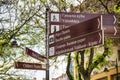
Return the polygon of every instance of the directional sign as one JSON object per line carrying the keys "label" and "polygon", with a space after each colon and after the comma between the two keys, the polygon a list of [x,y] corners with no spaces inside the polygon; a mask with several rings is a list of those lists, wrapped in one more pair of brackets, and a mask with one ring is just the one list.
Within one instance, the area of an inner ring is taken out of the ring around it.
{"label": "directional sign", "polygon": [[119,35],[118,28],[116,27],[110,27],[109,25],[109,28],[107,27],[104,28],[105,32],[105,36],[108,37],[119,37]]}
{"label": "directional sign", "polygon": [[49,48],[49,57],[51,57],[63,54],[74,51],[79,50],[80,50],[91,47],[101,45],[104,43],[104,38],[103,31],[101,30],[94,32],[86,35],[77,37],[73,39],[68,40],[67,42],[65,41],[64,41],[61,43],[59,43],[54,46],[51,45]]}
{"label": "directional sign", "polygon": [[[115,15],[109,14],[87,14],[77,13],[73,13],[59,12],[50,12],[49,23],[50,21],[50,27],[49,32],[52,33],[55,31],[59,31],[69,27],[78,23],[80,23],[96,17],[102,15],[103,17],[103,27],[105,28],[105,32],[104,30],[106,36],[108,35],[106,34],[112,33],[113,35],[111,36],[116,36],[118,31],[117,32],[116,23],[116,19]],[[109,27],[111,29],[112,27],[112,30],[109,30]],[[54,27],[55,26],[57,27]]]}
{"label": "directional sign", "polygon": [[19,62],[15,62],[15,68],[20,69],[26,69],[39,70],[46,70],[45,64],[43,65],[44,64],[31,63]]}
{"label": "directional sign", "polygon": [[99,16],[97,17],[96,17],[92,19],[88,20],[84,22],[79,23],[75,25],[71,26],[68,28],[66,28],[62,30],[58,31],[54,33],[51,33],[49,36],[49,44],[52,45],[56,45],[58,43],[62,43],[60,42],[66,41],[70,39],[72,39],[76,37],[82,36],[88,34],[92,32],[94,32],[98,30],[101,30],[103,28],[101,27],[102,25],[101,26],[102,20],[100,16]]}
{"label": "directional sign", "polygon": [[46,57],[43,56],[32,50],[26,47],[25,52],[26,50],[26,54],[34,58],[44,62],[46,61]]}

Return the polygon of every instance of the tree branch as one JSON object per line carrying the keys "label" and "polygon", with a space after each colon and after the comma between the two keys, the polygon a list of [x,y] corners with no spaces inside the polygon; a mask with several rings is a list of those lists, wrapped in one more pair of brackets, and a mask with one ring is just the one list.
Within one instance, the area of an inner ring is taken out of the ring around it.
{"label": "tree branch", "polygon": [[120,0],[117,4],[116,8],[117,10],[120,6]]}
{"label": "tree branch", "polygon": [[103,56],[99,57],[96,61],[93,61],[95,62],[90,65],[90,70],[89,68],[90,71],[89,72],[91,73],[95,67],[96,68],[101,62],[103,62],[106,56],[108,56],[109,52],[108,54],[109,50],[109,49],[105,47],[104,50]]}
{"label": "tree branch", "polygon": [[79,68],[80,70],[79,65],[80,67],[79,58],[79,53],[78,51],[75,59],[76,59],[76,60],[78,72],[78,80],[82,80],[81,75],[82,74],[78,71],[80,71]]}
{"label": "tree branch", "polygon": [[81,61],[80,59],[81,62],[79,68],[79,69],[83,75],[85,71],[84,68],[84,56],[85,50],[82,51],[79,51],[81,56]]}
{"label": "tree branch", "polygon": [[13,36],[17,36],[16,35],[25,24],[33,18],[40,9],[40,7],[34,14],[27,19],[26,19],[24,23],[22,24],[16,29],[17,31],[12,34],[9,38],[10,41],[11,39],[15,37]]}
{"label": "tree branch", "polygon": [[107,3],[105,6],[104,2],[101,1],[103,0],[99,0],[99,1],[104,8],[106,9],[107,13],[110,13],[109,8],[108,10]]}
{"label": "tree branch", "polygon": [[71,58],[71,54],[70,52],[68,56],[67,67],[66,72],[70,80],[74,80],[73,76],[70,72],[69,67],[70,69]]}
{"label": "tree branch", "polygon": [[90,53],[89,61],[88,68],[87,69],[89,73],[90,65],[92,64],[94,53],[94,48],[91,48]]}

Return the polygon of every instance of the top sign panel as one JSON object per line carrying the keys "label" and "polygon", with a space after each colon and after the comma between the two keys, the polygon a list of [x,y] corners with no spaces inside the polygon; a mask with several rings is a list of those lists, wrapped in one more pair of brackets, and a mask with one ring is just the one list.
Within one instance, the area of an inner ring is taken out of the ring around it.
{"label": "top sign panel", "polygon": [[95,17],[100,16],[100,15],[86,14],[75,13],[71,13],[57,12],[50,12],[50,22],[52,22],[52,24],[55,24],[55,22],[61,22],[59,24],[63,23],[68,24],[66,23],[71,23],[67,25],[69,25],[78,23],[83,22],[87,20]]}
{"label": "top sign panel", "polygon": [[49,20],[51,24],[66,25],[67,26],[68,24],[68,26],[78,23],[83,22],[90,19],[94,18],[101,15],[103,16],[103,25],[114,25],[116,23],[116,19],[115,15],[109,14],[89,14],[75,13],[60,12],[50,12],[50,15]]}

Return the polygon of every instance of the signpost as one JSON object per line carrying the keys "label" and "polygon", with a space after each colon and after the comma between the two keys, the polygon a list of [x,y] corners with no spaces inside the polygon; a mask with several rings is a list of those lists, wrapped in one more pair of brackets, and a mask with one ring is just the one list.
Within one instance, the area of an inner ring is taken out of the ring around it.
{"label": "signpost", "polygon": [[[42,70],[46,70],[46,80],[49,80],[49,58],[55,56],[67,53],[74,51],[81,50],[92,47],[105,44],[104,43],[104,35],[106,36],[113,37],[117,35],[118,33],[116,25],[116,18],[114,15],[104,14],[89,14],[75,13],[57,12],[50,12],[48,11],[50,10],[46,9],[46,57],[45,57],[30,49],[26,47],[26,54],[32,57],[41,61],[46,62],[46,64],[29,63],[21,62],[15,62],[15,68],[20,69],[25,69]],[[49,13],[49,16],[48,14]]]}
{"label": "signpost", "polygon": [[[116,19],[115,15],[109,14],[87,14],[77,13],[73,13],[59,12],[50,12],[49,23],[50,21],[50,28],[54,28],[52,27],[56,26],[55,30],[57,31],[62,30],[76,24],[83,22],[96,17],[102,15],[103,17],[103,27],[105,30],[104,29],[105,35],[106,36],[112,37],[116,36],[118,31],[117,30],[116,23]],[[55,31],[50,29],[49,28],[50,31],[48,32],[52,33]],[[112,36],[109,35],[110,33],[111,35]],[[111,29],[113,30],[110,30]]]}
{"label": "signpost", "polygon": [[41,61],[46,62],[46,57],[43,56],[32,50],[26,47],[25,52],[26,50],[26,54],[32,57]]}
{"label": "signpost", "polygon": [[26,69],[39,70],[46,70],[46,65],[44,64],[31,63],[19,62],[15,62],[15,68],[20,69]]}

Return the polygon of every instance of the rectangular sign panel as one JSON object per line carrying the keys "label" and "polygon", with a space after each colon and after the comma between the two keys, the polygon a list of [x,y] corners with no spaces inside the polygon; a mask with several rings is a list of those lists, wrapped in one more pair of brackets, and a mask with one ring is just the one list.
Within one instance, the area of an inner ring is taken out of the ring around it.
{"label": "rectangular sign panel", "polygon": [[59,43],[53,46],[54,45],[49,46],[49,57],[51,57],[63,54],[78,50],[81,50],[87,48],[96,46],[101,45],[104,43],[104,35],[102,30],[100,30],[95,32],[94,32],[86,35],[77,37],[73,39],[68,40],[67,42],[65,41],[64,41],[61,43]]}
{"label": "rectangular sign panel", "polygon": [[[101,17],[99,16],[97,17],[96,17],[92,19],[79,23],[69,27],[70,28],[65,28],[65,29],[55,32],[49,34],[49,45],[54,45],[58,43],[60,43],[64,41],[66,41],[70,39],[72,39],[76,37],[82,36],[88,34],[92,32],[94,32],[98,30],[101,30],[102,29],[101,25],[102,26],[101,22],[102,23]],[[55,25],[54,27],[56,27]]]}
{"label": "rectangular sign panel", "polygon": [[20,69],[26,69],[39,70],[46,70],[45,64],[43,65],[44,64],[31,63],[19,62],[15,62],[15,68]]}
{"label": "rectangular sign panel", "polygon": [[[115,15],[109,14],[89,14],[75,13],[60,12],[50,12],[49,23],[50,23],[50,27],[49,32],[52,33],[55,31],[63,30],[64,29],[76,24],[83,22],[96,17],[102,15],[103,17],[103,24],[102,22],[104,29],[105,27],[104,33],[105,31],[105,36],[108,36],[106,35],[112,33],[112,36],[116,36],[118,31],[117,32],[116,19]],[[55,30],[51,29],[53,28],[50,28],[54,26],[56,26]],[[109,30],[109,27],[111,29],[112,27],[112,30]]]}
{"label": "rectangular sign panel", "polygon": [[32,50],[26,47],[25,52],[26,50],[26,54],[34,58],[44,62],[46,61],[46,57],[43,56]]}

